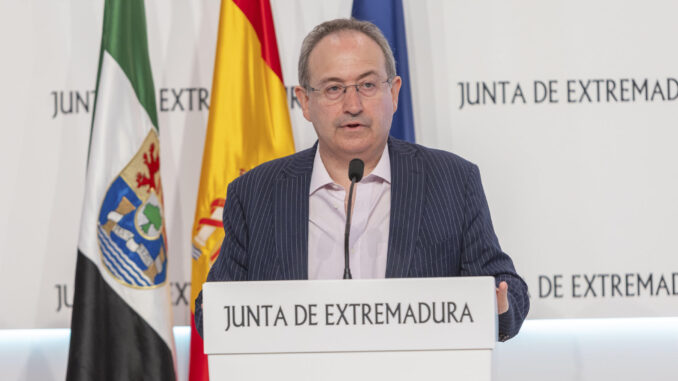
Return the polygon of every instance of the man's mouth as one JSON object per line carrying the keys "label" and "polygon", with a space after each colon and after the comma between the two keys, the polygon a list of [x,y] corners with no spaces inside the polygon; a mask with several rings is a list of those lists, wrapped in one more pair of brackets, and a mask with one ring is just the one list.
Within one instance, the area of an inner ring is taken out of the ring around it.
{"label": "man's mouth", "polygon": [[361,123],[345,123],[347,124],[343,124],[342,127],[353,128],[357,128],[363,126]]}

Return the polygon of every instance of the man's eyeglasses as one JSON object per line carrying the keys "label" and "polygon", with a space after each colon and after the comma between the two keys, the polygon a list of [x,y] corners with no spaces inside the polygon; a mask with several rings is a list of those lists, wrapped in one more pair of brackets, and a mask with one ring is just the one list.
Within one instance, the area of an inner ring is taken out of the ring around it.
{"label": "man's eyeglasses", "polygon": [[388,79],[382,82],[371,80],[364,81],[354,84],[344,85],[333,83],[327,85],[321,89],[317,89],[309,86],[308,90],[315,92],[319,92],[322,97],[328,101],[337,101],[343,98],[349,88],[354,87],[357,93],[364,97],[371,97],[377,94],[379,89],[385,84],[391,84],[392,79]]}

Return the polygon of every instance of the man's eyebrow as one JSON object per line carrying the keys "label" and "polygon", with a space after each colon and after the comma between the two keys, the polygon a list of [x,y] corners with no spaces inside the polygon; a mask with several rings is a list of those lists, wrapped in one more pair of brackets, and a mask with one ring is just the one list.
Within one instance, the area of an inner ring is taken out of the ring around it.
{"label": "man's eyebrow", "polygon": [[[324,79],[323,79],[319,82],[319,86],[321,86],[329,82],[337,82],[344,83],[345,81],[344,79],[336,77],[329,77]],[[366,77],[373,75],[378,75],[378,74],[375,70],[372,70],[365,72],[357,77],[357,80],[360,80]]]}

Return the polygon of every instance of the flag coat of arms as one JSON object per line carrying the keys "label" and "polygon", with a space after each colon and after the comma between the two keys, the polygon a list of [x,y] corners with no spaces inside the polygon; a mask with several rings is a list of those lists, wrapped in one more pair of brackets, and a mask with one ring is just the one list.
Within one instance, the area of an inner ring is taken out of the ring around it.
{"label": "flag coat of arms", "polygon": [[168,275],[167,249],[163,213],[163,193],[160,177],[160,157],[155,92],[148,52],[144,4],[142,0],[106,0],[95,102],[90,139],[86,179],[86,187],[81,219],[67,376],[67,380],[155,380],[174,380],[176,376]]}
{"label": "flag coat of arms", "polygon": [[221,4],[219,28],[209,115],[192,237],[191,330],[189,381],[208,380],[207,358],[204,354],[203,342],[195,328],[194,318],[195,308],[194,303],[207,277],[208,272],[218,255],[225,233],[221,222],[228,184],[242,173],[264,162],[294,153],[294,145],[271,8],[268,0],[223,0]]}

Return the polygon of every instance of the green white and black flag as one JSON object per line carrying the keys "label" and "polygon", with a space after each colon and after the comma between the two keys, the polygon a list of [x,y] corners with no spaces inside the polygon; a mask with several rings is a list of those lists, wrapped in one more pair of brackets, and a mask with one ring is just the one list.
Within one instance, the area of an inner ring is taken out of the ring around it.
{"label": "green white and black flag", "polygon": [[144,0],[106,0],[88,159],[85,192],[78,246],[74,302],[72,315],[67,380],[175,380],[176,376],[167,262],[167,250],[163,210],[163,193],[160,179],[158,127],[154,87],[148,51]]}

